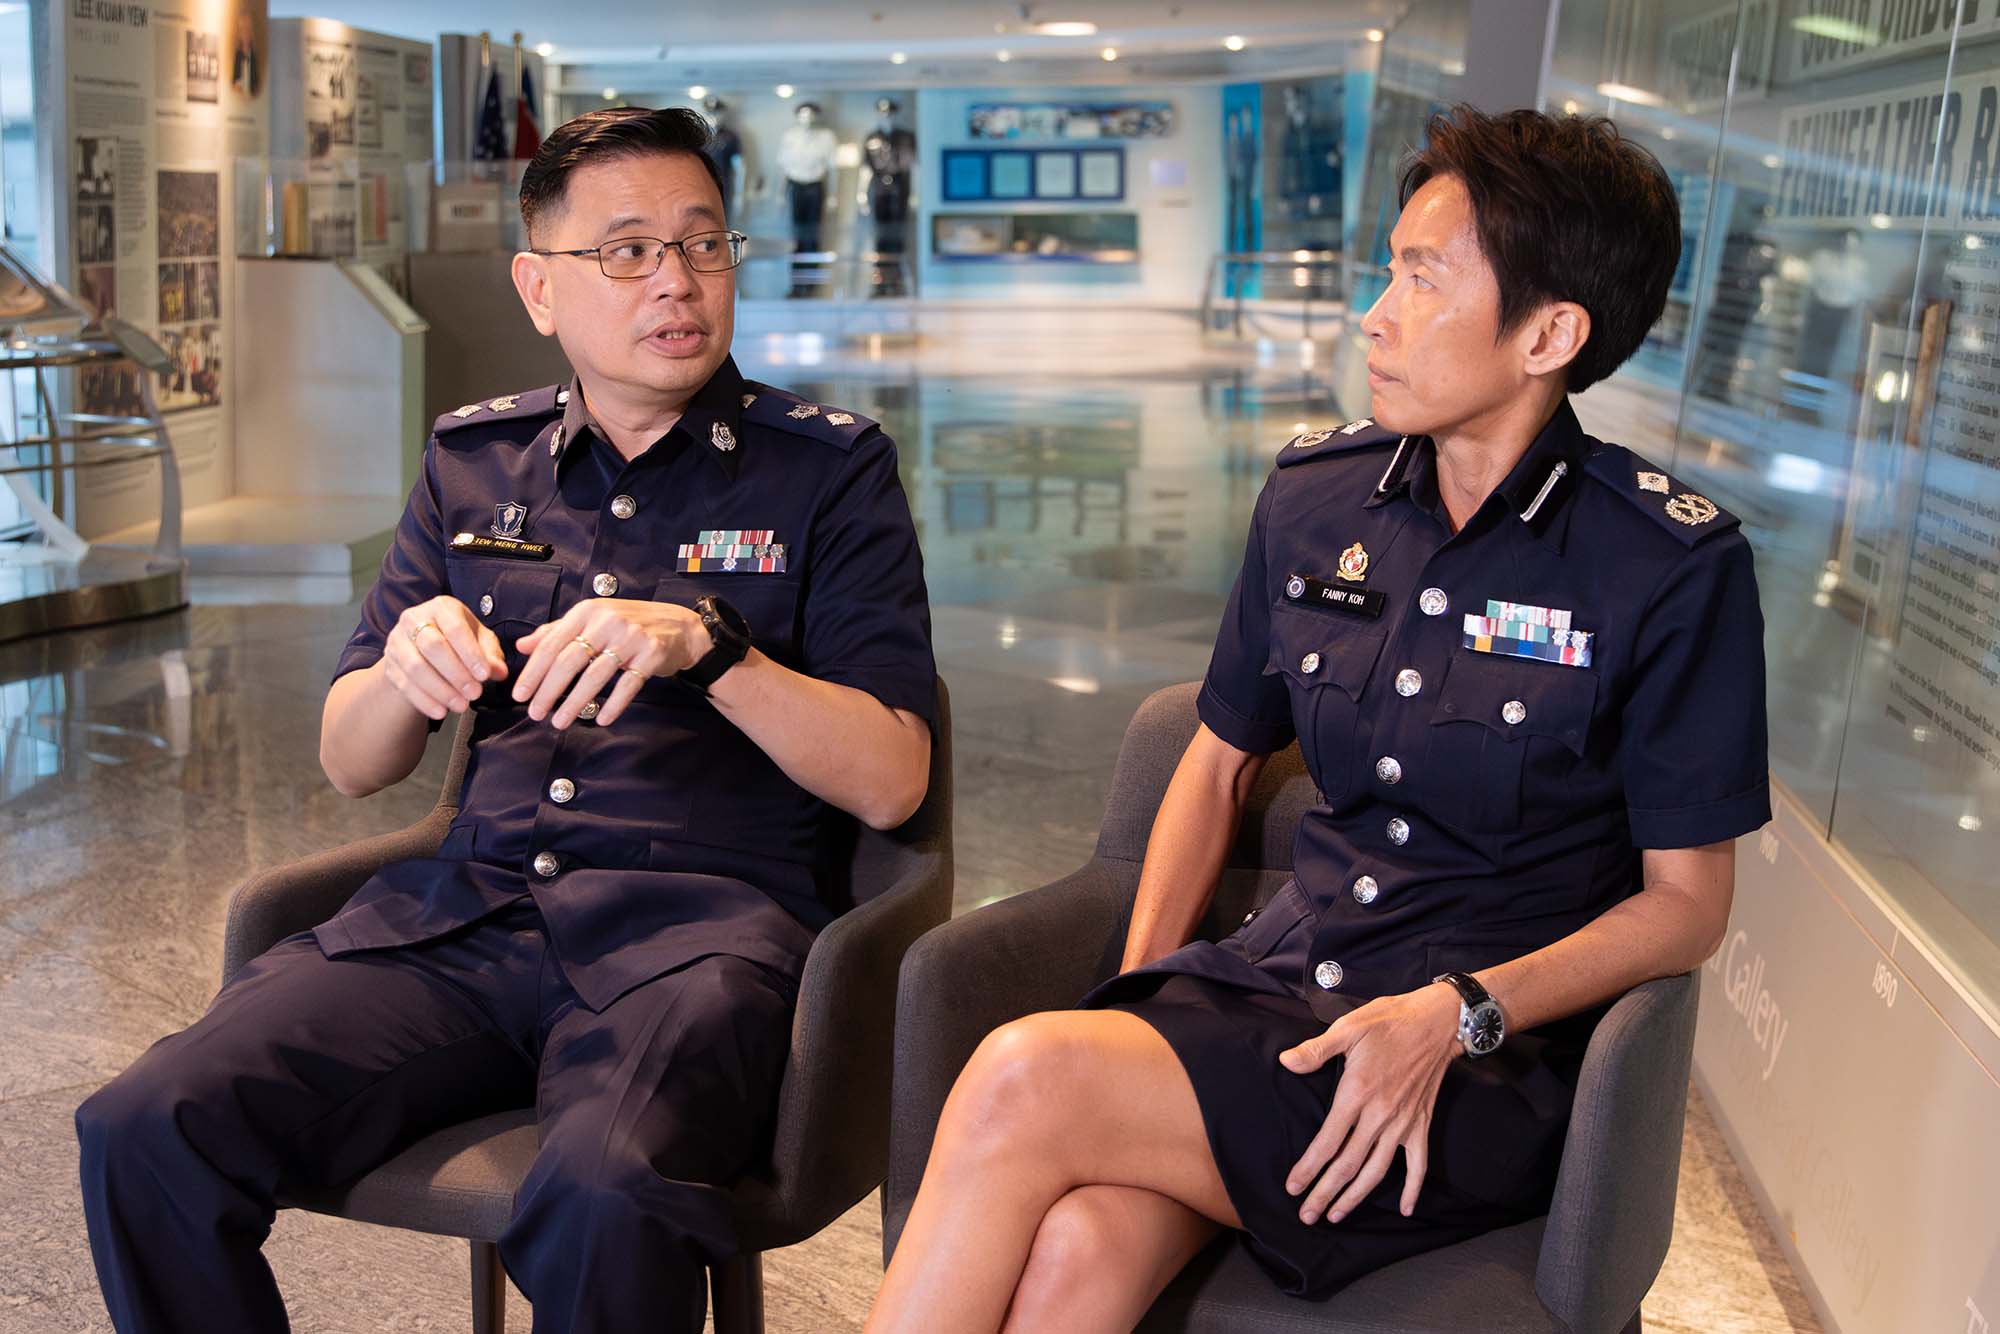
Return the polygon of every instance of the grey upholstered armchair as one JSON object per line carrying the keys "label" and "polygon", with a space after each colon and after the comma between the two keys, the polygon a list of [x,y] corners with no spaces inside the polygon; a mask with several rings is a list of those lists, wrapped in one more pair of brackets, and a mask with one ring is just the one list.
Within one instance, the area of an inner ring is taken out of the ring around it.
{"label": "grey upholstered armchair", "polygon": [[[763,1328],[761,1252],[797,1243],[821,1230],[880,1184],[885,1174],[893,1012],[899,963],[912,941],[948,916],[952,890],[950,713],[947,693],[941,680],[929,791],[918,813],[893,832],[859,829],[845,872],[855,906],[819,933],[806,962],[769,1162],[736,1185],[731,1195],[745,1254],[710,1274],[716,1334],[753,1334]],[[395,1227],[470,1239],[475,1334],[501,1334],[507,1285],[494,1243],[509,1222],[515,1193],[537,1149],[531,1108],[481,1118],[434,1133],[377,1169],[333,1192],[285,1201],[288,1206]],[[276,941],[327,919],[382,864],[434,853],[457,810],[470,736],[470,713],[461,721],[439,804],[425,820],[405,830],[361,841],[255,876],[234,891],[226,929],[224,980]]]}
{"label": "grey upholstered armchair", "polygon": [[[1697,996],[1692,975],[1647,982],[1618,1001],[1596,1032],[1584,1068],[1550,1215],[1401,1262],[1357,1282],[1323,1304],[1283,1296],[1230,1237],[1220,1238],[1175,1280],[1141,1326],[1144,1330],[1326,1334],[1477,1330],[1489,1334],[1609,1334],[1638,1330],[1638,1307],[1657,1273],[1670,1241]],[[1196,726],[1194,684],[1160,690],[1143,704],[1125,734],[1095,855],[1084,867],[1057,883],[989,905],[929,932],[907,955],[902,971],[896,1037],[891,1155],[885,1201],[885,1255],[893,1251],[916,1193],[946,1094],[977,1044],[992,1028],[1033,1011],[1067,1007],[1117,968],[1147,838],[1168,781]],[[1273,758],[1262,774],[1202,933],[1224,935],[1289,876],[1292,831],[1316,795],[1295,747]]]}

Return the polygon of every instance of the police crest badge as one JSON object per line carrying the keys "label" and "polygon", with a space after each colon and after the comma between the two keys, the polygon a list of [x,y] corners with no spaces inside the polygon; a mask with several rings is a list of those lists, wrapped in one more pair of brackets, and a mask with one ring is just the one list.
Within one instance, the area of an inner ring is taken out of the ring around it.
{"label": "police crest badge", "polygon": [[1369,556],[1362,544],[1357,541],[1342,552],[1339,558],[1336,572],[1339,578],[1351,582],[1359,582],[1365,577],[1369,564]]}
{"label": "police crest badge", "polygon": [[496,519],[491,528],[492,535],[505,539],[520,539],[524,522],[528,512],[526,506],[514,501],[507,501],[495,505]]}

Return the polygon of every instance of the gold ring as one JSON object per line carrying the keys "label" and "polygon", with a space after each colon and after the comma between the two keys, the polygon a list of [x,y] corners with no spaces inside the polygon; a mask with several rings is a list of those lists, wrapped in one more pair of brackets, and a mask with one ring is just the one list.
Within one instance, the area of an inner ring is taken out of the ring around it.
{"label": "gold ring", "polygon": [[614,664],[614,669],[622,665],[622,658],[613,650],[607,649],[602,651],[596,656],[599,658],[610,658]]}
{"label": "gold ring", "polygon": [[594,648],[587,639],[579,635],[573,638],[572,643],[580,645],[585,648],[587,655],[595,656],[595,652]]}
{"label": "gold ring", "polygon": [[423,629],[428,628],[435,630],[439,629],[434,621],[427,620],[408,632],[410,638],[413,643],[417,642]]}

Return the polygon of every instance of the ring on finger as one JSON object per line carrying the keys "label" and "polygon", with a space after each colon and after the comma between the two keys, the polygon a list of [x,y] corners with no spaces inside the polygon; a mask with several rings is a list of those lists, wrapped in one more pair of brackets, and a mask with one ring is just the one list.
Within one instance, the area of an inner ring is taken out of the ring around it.
{"label": "ring on finger", "polygon": [[610,659],[615,669],[622,666],[622,658],[613,650],[607,648],[596,655],[598,659]]}
{"label": "ring on finger", "polygon": [[434,630],[439,629],[433,620],[426,620],[410,630],[408,634],[413,643],[417,642],[423,630],[427,628]]}
{"label": "ring on finger", "polygon": [[582,646],[585,650],[587,655],[595,656],[595,649],[587,639],[579,635],[574,638],[572,643]]}

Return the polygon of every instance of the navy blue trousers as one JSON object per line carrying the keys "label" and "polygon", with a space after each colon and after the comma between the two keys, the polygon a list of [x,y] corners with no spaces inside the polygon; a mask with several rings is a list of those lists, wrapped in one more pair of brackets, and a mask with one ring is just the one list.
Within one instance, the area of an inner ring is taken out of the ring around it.
{"label": "navy blue trousers", "polygon": [[723,1188],[765,1153],[789,1043],[795,983],[752,962],[714,955],[631,990],[602,1012],[589,1011],[569,988],[532,902],[526,900],[433,942],[326,959],[309,934],[289,938],[249,963],[194,1026],[160,1041],[77,1110],[83,1191],[93,1257],[115,1328],[125,1334],[221,1330],[249,1334],[289,1329],[282,1300],[261,1249],[283,1195],[351,1180],[439,1127],[508,1108],[536,1106],[539,1150],[499,1249],[509,1274],[533,1304],[535,1334],[643,1329],[699,1332],[705,1309],[705,1267],[735,1255]]}

